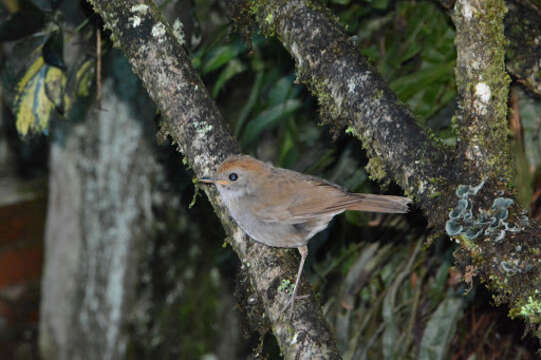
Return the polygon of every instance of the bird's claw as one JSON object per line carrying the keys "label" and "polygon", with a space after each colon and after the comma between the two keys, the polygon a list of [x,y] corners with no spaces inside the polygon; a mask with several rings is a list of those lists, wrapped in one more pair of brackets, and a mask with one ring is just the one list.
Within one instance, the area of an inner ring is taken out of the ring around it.
{"label": "bird's claw", "polygon": [[289,307],[289,317],[291,317],[293,315],[294,311],[295,300],[300,299],[304,299],[309,297],[309,295],[302,295],[296,296],[294,295],[290,297],[290,298],[284,306],[282,307],[281,312],[285,314]]}

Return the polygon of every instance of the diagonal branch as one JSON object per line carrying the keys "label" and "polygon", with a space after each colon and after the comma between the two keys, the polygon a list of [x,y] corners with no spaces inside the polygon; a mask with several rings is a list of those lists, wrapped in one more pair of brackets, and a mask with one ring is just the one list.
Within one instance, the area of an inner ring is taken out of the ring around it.
{"label": "diagonal branch", "polygon": [[[505,7],[502,0],[458,2],[457,22],[470,13],[459,7],[469,3],[479,23],[468,21],[458,27],[457,43],[465,36],[457,69],[463,83],[459,87],[464,104],[463,125],[473,129],[462,129],[462,144],[455,149],[444,147],[418,126],[414,119],[362,57],[325,8],[306,0],[257,1],[251,0],[233,0],[231,6],[232,18],[241,26],[246,24],[247,15],[252,15],[256,25],[267,35],[277,37],[295,60],[299,79],[318,97],[324,119],[338,126],[347,125],[350,132],[362,141],[370,158],[369,169],[375,177],[391,176],[409,194],[415,196],[431,224],[445,231],[462,245],[455,254],[459,266],[473,265],[483,281],[493,290],[496,303],[509,303],[511,316],[523,316],[541,339],[541,295],[538,290],[541,286],[541,256],[538,250],[541,244],[541,230],[534,221],[526,217],[514,198],[511,189],[508,147],[505,132],[506,122],[508,78],[503,68],[503,53],[504,39],[502,21]],[[478,56],[484,61],[480,69],[472,69]],[[482,54],[482,42],[488,42],[490,54]],[[483,134],[476,134],[476,126]],[[472,37],[468,44],[468,32]],[[491,96],[485,91],[488,86]]]}
{"label": "diagonal branch", "polygon": [[[191,66],[190,59],[182,46],[183,34],[171,30],[153,5],[140,4],[134,0],[129,1],[91,0],[96,12],[101,15],[107,28],[111,30],[113,40],[122,50],[147,90],[162,112],[162,129],[170,135],[198,177],[210,174],[227,155],[238,151],[239,146],[226,129],[222,117],[203,84]],[[290,251],[275,249],[250,241],[228,216],[214,189],[205,189],[209,198],[224,226],[230,243],[249,273],[252,284],[264,309],[282,352],[287,359],[339,359],[334,339],[313,296],[298,305],[293,320],[284,319],[280,310],[288,299],[288,295],[277,291],[281,279],[295,275],[295,263]],[[307,288],[305,282],[302,287]]]}
{"label": "diagonal branch", "polygon": [[255,23],[266,35],[276,35],[295,60],[298,79],[305,84],[318,99],[323,120],[337,127],[347,126],[347,130],[361,141],[369,158],[368,170],[373,178],[380,179],[390,177],[400,185],[407,194],[416,198],[416,203],[432,216],[428,218],[432,224],[443,224],[445,220],[442,212],[437,210],[447,206],[448,201],[446,189],[459,178],[460,162],[449,149],[419,127],[414,117],[398,100],[379,75],[360,54],[359,50],[325,9],[305,0],[259,1],[235,0],[232,6],[232,17],[237,23],[246,21],[246,9],[255,14]]}

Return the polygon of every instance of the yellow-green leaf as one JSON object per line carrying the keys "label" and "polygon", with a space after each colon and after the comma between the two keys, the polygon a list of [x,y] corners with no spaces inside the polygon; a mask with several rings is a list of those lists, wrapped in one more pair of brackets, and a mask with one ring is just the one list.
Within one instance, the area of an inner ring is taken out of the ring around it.
{"label": "yellow-green leaf", "polygon": [[50,116],[55,109],[59,108],[63,110],[69,108],[69,98],[65,95],[66,77],[63,71],[55,67],[46,64],[41,56],[34,61],[17,85],[17,93],[15,98],[16,126],[19,133],[24,136],[31,132],[42,132],[47,134]]}

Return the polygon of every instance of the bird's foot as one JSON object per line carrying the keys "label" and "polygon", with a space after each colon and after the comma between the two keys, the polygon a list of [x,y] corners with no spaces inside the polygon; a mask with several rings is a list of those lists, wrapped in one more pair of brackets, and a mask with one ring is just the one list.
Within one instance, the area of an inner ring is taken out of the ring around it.
{"label": "bird's foot", "polygon": [[304,299],[309,297],[309,295],[297,295],[299,296],[292,295],[288,301],[281,310],[282,313],[286,313],[288,310],[289,308],[289,317],[291,318],[294,312],[294,310],[295,300],[300,299]]}

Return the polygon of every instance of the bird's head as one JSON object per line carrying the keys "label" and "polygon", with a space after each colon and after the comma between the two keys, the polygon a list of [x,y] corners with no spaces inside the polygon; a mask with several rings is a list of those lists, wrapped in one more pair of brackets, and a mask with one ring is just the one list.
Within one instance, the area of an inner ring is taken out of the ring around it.
{"label": "bird's head", "polygon": [[205,177],[198,180],[201,182],[214,184],[217,188],[223,197],[232,198],[247,195],[253,193],[264,181],[269,171],[265,163],[246,155],[234,155],[229,157],[221,164],[212,177]]}

